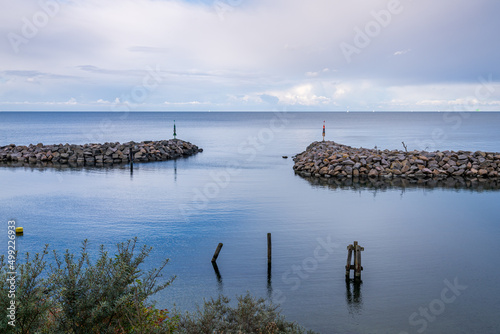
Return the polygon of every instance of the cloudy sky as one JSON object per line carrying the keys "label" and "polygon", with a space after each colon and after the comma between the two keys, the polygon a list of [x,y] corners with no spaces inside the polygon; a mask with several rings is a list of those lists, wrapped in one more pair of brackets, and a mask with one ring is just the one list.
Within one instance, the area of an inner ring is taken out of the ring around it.
{"label": "cloudy sky", "polygon": [[500,2],[496,0],[342,0],[19,0],[0,0],[0,110],[157,110],[166,111],[189,110],[310,110],[314,111],[399,110],[403,111],[420,110],[500,110],[500,19]]}

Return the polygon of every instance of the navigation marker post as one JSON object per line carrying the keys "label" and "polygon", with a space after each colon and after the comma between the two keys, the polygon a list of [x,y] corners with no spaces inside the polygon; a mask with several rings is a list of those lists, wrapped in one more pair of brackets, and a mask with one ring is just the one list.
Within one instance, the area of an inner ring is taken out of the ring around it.
{"label": "navigation marker post", "polygon": [[324,120],[323,129],[322,135],[323,139],[323,143],[325,140],[325,122]]}

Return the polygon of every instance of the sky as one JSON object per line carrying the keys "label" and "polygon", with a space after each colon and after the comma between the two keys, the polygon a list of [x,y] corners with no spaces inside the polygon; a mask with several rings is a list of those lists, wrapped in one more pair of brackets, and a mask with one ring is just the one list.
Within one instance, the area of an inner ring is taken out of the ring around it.
{"label": "sky", "polygon": [[0,0],[0,111],[266,111],[500,111],[500,19],[500,1],[488,0],[238,0]]}

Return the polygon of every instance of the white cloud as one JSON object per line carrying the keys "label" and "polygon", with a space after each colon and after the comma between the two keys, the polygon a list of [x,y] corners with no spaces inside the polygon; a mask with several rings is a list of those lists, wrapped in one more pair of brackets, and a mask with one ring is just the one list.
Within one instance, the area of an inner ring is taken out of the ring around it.
{"label": "white cloud", "polygon": [[319,74],[319,72],[307,72],[304,74],[308,77],[317,77]]}
{"label": "white cloud", "polygon": [[412,50],[410,49],[404,49],[406,50],[402,50],[394,52],[394,54],[392,55],[398,56],[406,54]]}
{"label": "white cloud", "polygon": [[314,92],[314,88],[312,84],[303,84],[291,88],[287,90],[281,91],[267,92],[266,94],[277,97],[280,103],[288,105],[316,106],[323,104],[327,104],[332,100],[326,96],[318,95]]}
{"label": "white cloud", "polygon": [[171,102],[165,101],[164,104],[167,105],[194,105],[209,104],[206,102],[195,101],[183,102]]}
{"label": "white cloud", "polygon": [[467,98],[459,98],[452,100],[424,100],[416,102],[416,105],[423,106],[437,106],[441,107],[448,106],[454,106],[452,107],[459,106],[467,107],[474,106],[496,106],[500,105],[500,101],[496,100],[490,101],[482,101],[476,98],[471,97]]}
{"label": "white cloud", "polygon": [[328,73],[330,71],[329,68],[325,68],[320,71],[309,71],[305,73],[305,76],[308,77],[312,77],[312,78],[320,76],[321,74]]}
{"label": "white cloud", "polygon": [[8,101],[10,102],[4,101],[0,102],[0,104],[5,105],[30,105],[37,106],[35,105],[54,106],[78,105],[78,103],[76,99],[72,98],[67,101]]}
{"label": "white cloud", "polygon": [[69,98],[71,99],[67,101],[66,104],[71,105],[75,105],[77,104],[77,100],[76,99],[72,97],[73,98]]}
{"label": "white cloud", "polygon": [[386,90],[393,99],[384,103],[387,108],[402,106],[407,106],[417,110],[445,110],[468,111],[479,109],[487,111],[492,111],[496,110],[500,104],[498,103],[500,95],[500,83],[496,83],[486,84],[478,79],[477,83],[438,84],[428,85],[392,87]]}

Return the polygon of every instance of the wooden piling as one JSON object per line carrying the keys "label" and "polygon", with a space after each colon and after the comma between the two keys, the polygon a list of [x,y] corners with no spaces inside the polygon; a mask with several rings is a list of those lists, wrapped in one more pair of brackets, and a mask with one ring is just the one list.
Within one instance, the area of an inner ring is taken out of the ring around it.
{"label": "wooden piling", "polygon": [[346,270],[345,277],[346,275],[346,280],[348,280],[350,276],[351,265],[352,257],[353,247],[352,245],[348,245],[347,247],[348,253],[347,259]]}
{"label": "wooden piling", "polygon": [[353,248],[354,264],[354,269],[356,274],[356,270],[358,263],[358,256],[357,258],[358,249],[357,251],[358,243],[359,242],[355,241],[353,243]]}
{"label": "wooden piling", "polygon": [[212,263],[216,262],[216,261],[218,257],[222,247],[223,247],[223,243],[219,243],[217,247],[215,252],[211,261]]}
{"label": "wooden piling", "polygon": [[271,237],[271,233],[267,233],[267,237],[268,253],[268,266],[271,265],[272,259],[272,246]]}
{"label": "wooden piling", "polygon": [[362,271],[361,264],[361,248],[356,242],[356,246],[355,253],[356,251],[355,268],[355,279],[361,279],[361,269]]}
{"label": "wooden piling", "polygon": [[[364,247],[360,246],[356,240],[352,245],[347,246],[348,253],[346,267],[346,272],[345,274],[346,280],[350,280],[350,270],[354,270],[354,280],[361,280],[361,271],[364,269],[361,265],[361,251],[364,251]],[[354,265],[351,264],[352,259],[354,256]]]}

